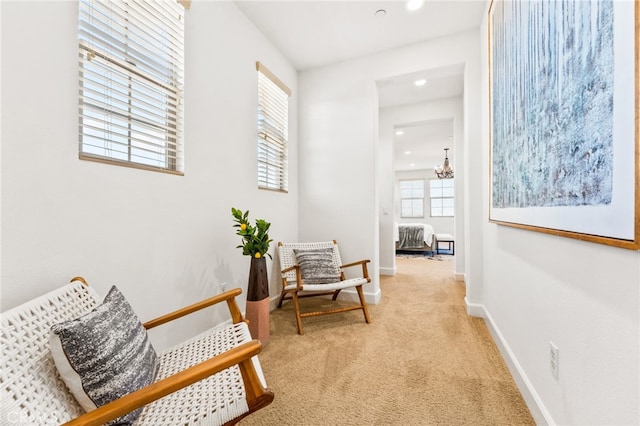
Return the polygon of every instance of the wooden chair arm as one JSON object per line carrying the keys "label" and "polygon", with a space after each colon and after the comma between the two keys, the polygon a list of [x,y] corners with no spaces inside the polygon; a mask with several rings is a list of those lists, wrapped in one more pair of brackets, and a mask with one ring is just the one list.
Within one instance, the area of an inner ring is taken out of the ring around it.
{"label": "wooden chair arm", "polygon": [[340,267],[345,268],[355,266],[368,263],[371,261],[367,259],[366,260],[362,260],[346,264],[344,264]]}
{"label": "wooden chair arm", "polygon": [[254,368],[251,358],[259,353],[262,347],[259,340],[252,340],[196,365],[122,397],[65,423],[68,426],[98,426],[132,411],[221,371],[239,363],[244,379],[246,370],[254,381],[245,384],[249,404],[257,398],[261,398],[265,394],[273,399],[272,392],[262,387]]}
{"label": "wooden chair arm", "polygon": [[226,301],[231,314],[233,323],[235,324],[243,320],[242,314],[234,298],[243,292],[239,287],[225,292],[204,300],[167,314],[152,320],[146,322],[141,325],[147,329],[149,329],[163,324],[192,313],[207,307]]}
{"label": "wooden chair arm", "polygon": [[[342,265],[341,268],[343,269],[349,267],[360,265],[362,266],[362,271],[363,277],[367,279],[369,282],[371,281],[368,272],[367,264],[371,261],[368,259],[364,260],[362,260]],[[344,280],[344,273],[342,273],[343,277]]]}
{"label": "wooden chair arm", "polygon": [[288,272],[292,271],[299,268],[299,265],[295,264],[295,265],[289,267],[282,270],[281,271],[282,274],[284,274]]}

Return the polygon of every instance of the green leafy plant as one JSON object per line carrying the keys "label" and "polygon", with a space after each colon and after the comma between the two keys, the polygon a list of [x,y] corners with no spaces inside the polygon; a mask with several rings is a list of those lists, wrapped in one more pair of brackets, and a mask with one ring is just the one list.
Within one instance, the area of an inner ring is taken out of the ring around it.
{"label": "green leafy plant", "polygon": [[271,255],[268,253],[269,245],[273,240],[269,239],[268,231],[270,227],[270,223],[262,219],[256,219],[255,226],[250,225],[248,217],[249,213],[248,209],[244,214],[240,209],[232,208],[231,211],[236,223],[233,227],[238,228],[236,234],[242,237],[242,244],[237,246],[237,248],[242,248],[243,255],[251,256],[256,258],[260,258],[266,255],[271,259]]}

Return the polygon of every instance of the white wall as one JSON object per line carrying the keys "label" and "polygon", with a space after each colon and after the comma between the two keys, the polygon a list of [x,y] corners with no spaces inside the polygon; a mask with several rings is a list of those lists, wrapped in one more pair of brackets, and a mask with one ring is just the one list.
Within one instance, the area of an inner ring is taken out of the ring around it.
{"label": "white wall", "polygon": [[[483,208],[481,217],[484,247],[484,289],[483,308],[489,324],[540,424],[585,425],[639,425],[640,418],[640,253],[612,247],[507,227],[488,223],[488,208]],[[482,195],[486,207],[489,199],[488,180],[488,88],[485,82],[482,93],[482,169],[469,172],[469,178],[483,181]],[[559,379],[554,379],[550,371],[549,342],[553,342],[559,349]],[[483,37],[479,45],[483,58],[482,81],[488,82],[486,18],[481,33]]]}
{"label": "white wall", "polygon": [[[387,166],[377,168],[386,160],[378,157],[379,152],[389,152],[378,141],[378,111],[375,81],[393,76],[431,68],[460,64],[465,64],[465,75],[470,71],[472,79],[478,80],[479,53],[477,47],[479,34],[475,31],[418,44],[299,73],[300,107],[299,123],[300,175],[300,238],[307,240],[336,238],[343,241],[343,258],[371,258],[375,281],[364,290],[370,300],[379,300],[379,223],[380,211],[393,211],[393,198],[388,188],[378,194],[382,186],[378,180],[393,182],[392,170]],[[465,105],[471,102],[473,110],[479,109],[479,88],[477,83],[465,85]],[[478,117],[473,114],[465,124],[464,144],[469,144],[468,127],[479,128]],[[476,281],[476,292],[481,293],[482,278],[479,274]],[[480,248],[481,240],[475,239],[475,245]],[[462,164],[455,163],[453,167],[462,168]],[[474,135],[472,141],[477,142]]]}
{"label": "white wall", "polygon": [[[103,295],[114,284],[119,286],[143,321],[221,291],[221,282],[246,289],[250,258],[241,255],[230,211],[231,206],[251,211],[251,218],[271,220],[273,240],[297,240],[297,72],[231,2],[195,1],[186,13],[185,108],[185,175],[181,177],[78,160],[77,2],[2,2],[2,263],[2,311],[63,284],[75,275],[83,275]],[[288,194],[256,190],[256,63],[259,59],[294,91],[290,103],[290,189]],[[159,348],[181,337],[185,322],[180,327],[151,335]],[[191,322],[189,328],[202,328],[219,319],[207,312]],[[279,295],[280,282],[271,274],[271,297]],[[239,302],[244,310],[244,294]]]}
{"label": "white wall", "polygon": [[[456,254],[454,270],[457,277],[463,277],[465,272],[465,245],[464,216],[465,212],[464,189],[465,172],[463,163],[464,133],[463,98],[449,98],[434,101],[386,108],[381,108],[379,114],[379,161],[380,219],[380,270],[382,274],[395,275],[395,243],[393,239],[393,222],[412,222],[400,218],[400,201],[397,185],[397,180],[415,176],[427,179],[434,177],[434,169],[411,172],[394,172],[393,165],[394,126],[410,123],[417,123],[425,121],[451,119],[453,124],[454,149],[450,155],[456,175],[455,186],[456,197],[455,202],[456,218],[444,218],[430,217],[428,201],[425,201],[425,218],[414,222],[427,222],[433,225],[436,233],[450,233],[456,237]],[[389,211],[389,206],[393,206],[388,216],[384,211]],[[387,182],[390,170],[392,178]]]}

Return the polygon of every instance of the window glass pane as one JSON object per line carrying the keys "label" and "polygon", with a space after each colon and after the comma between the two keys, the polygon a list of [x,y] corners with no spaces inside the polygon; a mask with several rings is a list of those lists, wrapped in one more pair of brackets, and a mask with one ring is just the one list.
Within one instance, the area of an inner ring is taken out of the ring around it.
{"label": "window glass pane", "polygon": [[404,217],[411,217],[412,212],[411,205],[412,207],[411,200],[402,200],[401,205],[401,216]]}
{"label": "window glass pane", "polygon": [[424,200],[421,199],[417,200],[412,200],[412,212],[414,217],[423,217],[423,201]]}
{"label": "window glass pane", "polygon": [[455,202],[454,193],[454,179],[429,179],[430,193],[431,216],[454,216],[454,206]]}
{"label": "window glass pane", "polygon": [[403,198],[410,198],[412,194],[412,193],[411,189],[401,189],[400,193],[400,197]]}
{"label": "window glass pane", "polygon": [[423,208],[423,199],[406,199],[401,201],[401,217],[424,217]]}
{"label": "window glass pane", "polygon": [[443,179],[439,181],[442,182],[442,187],[445,188],[453,188],[454,186],[454,179]]}
{"label": "window glass pane", "polygon": [[442,201],[442,206],[444,207],[453,208],[454,206],[454,199],[452,198],[444,198],[440,201]]}
{"label": "window glass pane", "polygon": [[416,179],[414,180],[401,180],[399,183],[401,203],[401,217],[424,217],[424,179]]}

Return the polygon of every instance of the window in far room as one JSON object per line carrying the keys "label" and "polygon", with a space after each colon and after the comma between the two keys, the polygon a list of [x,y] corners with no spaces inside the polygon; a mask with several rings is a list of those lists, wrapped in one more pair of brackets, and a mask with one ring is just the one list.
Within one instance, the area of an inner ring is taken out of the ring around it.
{"label": "window in far room", "polygon": [[454,217],[454,179],[430,179],[430,199],[431,217]]}
{"label": "window in far room", "polygon": [[184,171],[183,138],[184,30],[184,6],[177,2],[140,2],[79,0],[79,155],[81,159],[157,171],[180,174]]}
{"label": "window in far room", "polygon": [[420,218],[424,217],[424,179],[418,179],[416,180],[400,180],[401,216],[403,218]]}
{"label": "window in far room", "polygon": [[258,188],[284,192],[288,192],[288,99],[292,91],[285,85],[261,63],[257,61],[256,66],[258,73],[258,100],[257,123],[258,132],[257,145],[257,172]]}

